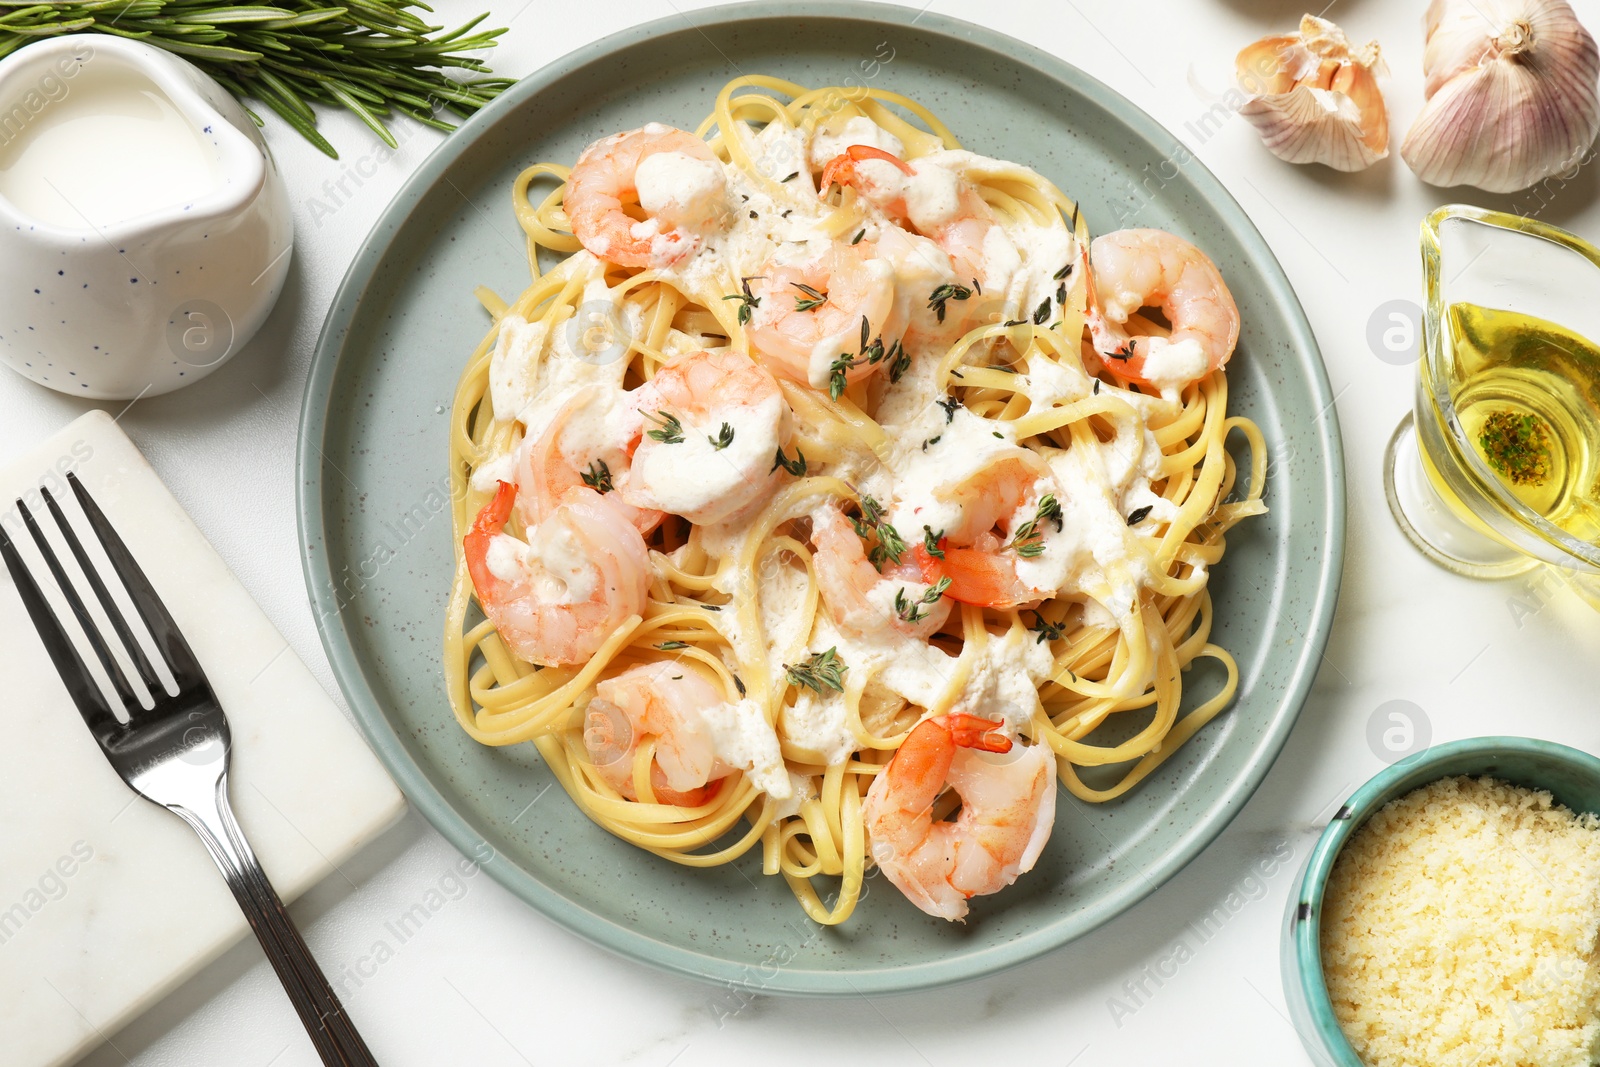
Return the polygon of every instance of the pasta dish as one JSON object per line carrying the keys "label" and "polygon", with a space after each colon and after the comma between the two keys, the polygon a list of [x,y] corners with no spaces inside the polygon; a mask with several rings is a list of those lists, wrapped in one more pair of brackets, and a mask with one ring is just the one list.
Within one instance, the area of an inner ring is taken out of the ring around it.
{"label": "pasta dish", "polygon": [[[654,123],[592,143],[571,166],[544,162],[523,170],[512,190],[533,280],[514,300],[478,290],[493,322],[460,378],[449,438],[458,563],[446,621],[444,673],[459,725],[486,746],[532,742],[574,803],[611,834],[679,864],[710,867],[757,851],[764,874],[782,876],[812,920],[835,925],[850,916],[872,865],[924,912],[952,920],[1031,869],[1052,832],[1058,785],[1083,802],[1108,802],[1136,786],[1232,700],[1238,678],[1233,658],[1208,640],[1213,615],[1206,583],[1233,523],[1264,511],[1265,447],[1254,423],[1228,414],[1225,366],[1239,334],[1238,310],[1215,264],[1187,240],[1156,229],[1121,230],[1093,238],[1074,201],[1029,167],[964,151],[948,128],[918,102],[885,90],[818,88],[750,75],[721,88],[711,115],[692,132]],[[1184,701],[1183,672],[1201,656],[1221,661],[1222,687]],[[1242,474],[1226,446],[1236,431],[1252,456]]]}

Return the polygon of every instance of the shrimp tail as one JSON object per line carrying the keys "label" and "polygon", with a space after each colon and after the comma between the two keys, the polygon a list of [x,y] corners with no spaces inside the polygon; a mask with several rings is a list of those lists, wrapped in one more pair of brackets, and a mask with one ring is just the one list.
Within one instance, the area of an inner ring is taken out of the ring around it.
{"label": "shrimp tail", "polygon": [[853,183],[856,163],[871,159],[888,162],[908,176],[914,173],[910,165],[885,151],[869,145],[851,145],[845,152],[829,161],[824,167],[819,182],[820,196],[825,196],[834,184],[845,186]]}
{"label": "shrimp tail", "polygon": [[1004,725],[1001,721],[983,719],[973,715],[962,713],[954,713],[947,716],[947,725],[954,743],[958,746],[996,753],[1009,752],[1013,742],[999,731]]}
{"label": "shrimp tail", "polygon": [[490,544],[502,531],[512,512],[516,497],[516,486],[512,483],[500,480],[496,494],[480,511],[463,540],[463,550],[473,584],[482,599],[499,583],[488,565],[487,557]]}

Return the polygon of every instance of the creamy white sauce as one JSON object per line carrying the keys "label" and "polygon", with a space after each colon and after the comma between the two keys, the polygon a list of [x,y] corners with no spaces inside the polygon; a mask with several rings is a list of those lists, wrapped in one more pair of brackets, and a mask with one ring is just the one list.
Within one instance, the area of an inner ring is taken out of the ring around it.
{"label": "creamy white sauce", "polygon": [[[1059,318],[1057,274],[1079,257],[1074,236],[1063,227],[1012,221],[983,233],[981,247],[951,254],[926,237],[904,232],[869,207],[859,229],[868,250],[871,294],[863,313],[890,338],[911,331],[912,366],[896,384],[881,376],[873,385],[874,415],[889,440],[879,454],[846,452],[819,471],[844,479],[885,506],[889,520],[909,544],[962,523],[961,484],[984,492],[983,473],[1006,456],[1025,455],[1009,423],[985,419],[949,401],[934,379],[937,356],[975,320],[1031,320],[1044,303],[1045,323]],[[967,647],[961,658],[891,626],[897,589],[915,601],[929,587],[912,579],[882,581],[866,598],[886,621],[865,633],[842,632],[823,606],[808,629],[799,616],[809,579],[798,565],[770,565],[753,575],[729,566],[715,580],[721,594],[757,598],[761,635],[730,606],[711,619],[730,644],[730,669],[762,663],[779,694],[784,665],[835,647],[855,693],[870,682],[920,708],[965,712],[1000,720],[1014,737],[1037,708],[1037,687],[1054,668],[1048,645],[1021,629]],[[811,172],[853,145],[868,145],[904,158],[904,146],[888,132],[861,116],[812,137],[780,124],[735,133],[767,182],[732,167],[673,152],[648,157],[636,177],[642,207],[651,217],[634,230],[653,239],[675,225],[698,232],[692,252],[658,273],[691,293],[732,293],[771,264],[809,264],[834,244],[821,225],[831,210],[818,198]],[[1165,397],[1140,395],[1102,383],[1097,390],[1125,402],[1116,440],[1047,450],[1037,486],[1002,525],[1029,517],[1047,491],[1061,504],[1061,526],[1039,523],[1040,554],[1016,563],[1020,580],[1076,604],[1085,625],[1125,625],[1152,575],[1148,530],[1177,511],[1150,488],[1160,477],[1160,451],[1146,424],[1152,412],[1171,409],[1174,388],[1204,372],[1204,359],[1187,343],[1153,346],[1145,368]],[[626,361],[605,340],[643,327],[604,283],[602,263],[581,252],[561,267],[584,279],[583,318],[548,331],[508,315],[490,364],[490,392],[500,418],[517,417],[531,439],[576,397],[563,425],[562,450],[570,457],[603,456],[619,476],[628,466],[624,443],[638,436],[641,417],[623,386]],[[749,509],[722,514],[717,507],[753,477],[768,478],[787,409],[775,399],[756,407],[715,413],[705,421],[678,411],[686,440],[637,458],[628,491],[646,485],[659,509],[698,518],[700,543],[714,558],[735,558],[751,533]],[[842,693],[801,688],[778,712],[776,734],[754,697],[704,710],[719,761],[743,769],[790,814],[810,792],[810,783],[784,770],[778,738],[826,763],[844,761],[858,747]],[[960,218],[964,180],[1027,173],[1013,164],[955,150],[931,153],[911,162],[912,175],[880,159],[856,163],[863,199],[906,214],[924,232],[941,231]],[[532,580],[553,598],[580,599],[596,579],[570,539],[540,530],[535,547],[501,536],[490,545],[490,569],[505,580]],[[1077,367],[1040,357],[1019,369],[1015,384],[1036,411],[1092,396],[1097,381]],[[858,319],[806,352],[809,384],[825,392],[834,359],[860,348]],[[927,306],[930,292],[948,282],[974,289],[944,325]],[[508,470],[509,457],[494,457],[477,471],[473,485],[487,489]],[[662,347],[669,357],[698,349],[698,339],[673,329]],[[725,420],[733,440],[715,447]]]}
{"label": "creamy white sauce", "polygon": [[818,795],[810,776],[789,772],[790,792],[782,797],[775,809],[775,818],[786,819],[798,814],[803,803],[809,800],[816,799]]}
{"label": "creamy white sauce", "polygon": [[850,118],[836,134],[820,129],[812,139],[809,152],[810,167],[818,170],[852,146],[863,145],[878,149],[898,158],[904,158],[904,145],[898,138],[866,117],[857,115]]}
{"label": "creamy white sauce", "polygon": [[491,541],[486,554],[487,567],[496,578],[509,583],[529,583],[535,598],[543,603],[560,605],[582,603],[594,596],[600,580],[599,572],[575,534],[565,523],[557,521],[544,524],[531,534],[534,543],[525,542],[506,534],[498,534]]}
{"label": "creamy white sauce", "polygon": [[[20,84],[7,108],[4,145],[0,147],[0,193],[27,217],[74,230],[102,229],[164,209],[185,209],[225,186],[222,152],[213,136],[197,127],[149,77],[110,58],[103,63],[85,62],[67,84],[46,72],[24,96]],[[39,93],[53,80],[62,93],[44,100]]]}
{"label": "creamy white sauce", "polygon": [[935,232],[956,219],[960,209],[961,178],[955,172],[924,159],[913,164],[913,174],[904,179],[904,197],[907,215],[913,226],[923,233]]}
{"label": "creamy white sauce", "polygon": [[779,799],[789,797],[792,791],[791,779],[782,758],[776,734],[767,721],[762,707],[753,700],[743,699],[735,703],[722,703],[701,711],[719,761],[745,771],[755,787]]}
{"label": "creamy white sauce", "polygon": [[[788,411],[781,396],[771,395],[754,405],[728,406],[708,421],[679,413],[684,440],[670,446],[639,450],[632,468],[631,481],[638,503],[687,517],[700,524],[720,522],[771,479],[771,464],[780,441],[780,432]],[[723,425],[732,431],[731,440],[723,437]]]}
{"label": "creamy white sauce", "polygon": [[664,227],[704,228],[722,217],[727,211],[725,170],[719,161],[702,159],[679,152],[658,152],[645,157],[636,169],[635,180],[640,206]]}
{"label": "creamy white sauce", "polygon": [[1197,339],[1187,338],[1174,343],[1162,338],[1152,338],[1148,343],[1143,364],[1143,376],[1153,385],[1160,389],[1165,398],[1176,399],[1182,386],[1203,376],[1208,370],[1208,357]]}
{"label": "creamy white sauce", "polygon": [[801,688],[793,705],[784,707],[780,715],[780,728],[785,738],[793,745],[816,756],[819,761],[831,765],[845,761],[857,747],[856,738],[847,721],[848,712],[843,694],[829,690],[825,695],[808,688]]}

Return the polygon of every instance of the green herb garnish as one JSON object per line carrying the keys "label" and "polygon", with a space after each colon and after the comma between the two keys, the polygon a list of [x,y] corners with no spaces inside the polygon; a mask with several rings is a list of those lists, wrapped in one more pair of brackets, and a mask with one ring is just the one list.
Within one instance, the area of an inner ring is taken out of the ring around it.
{"label": "green herb garnish", "polygon": [[880,569],[885,561],[898,563],[906,550],[906,544],[896,528],[885,519],[886,509],[870,495],[862,495],[860,503],[861,517],[849,519],[857,534],[864,540],[876,538],[877,542],[869,552],[868,559],[876,567]]}
{"label": "green herb garnish", "polygon": [[1519,414],[1508,411],[1496,411],[1485,420],[1478,437],[1479,448],[1490,467],[1515,486],[1540,486],[1550,477],[1552,461],[1552,442],[1549,427],[1542,418],[1530,413]]}
{"label": "green herb garnish", "polygon": [[927,616],[927,606],[937,603],[951,584],[951,578],[945,577],[926,590],[918,601],[910,601],[906,594],[906,590],[903,586],[896,592],[895,603],[896,615],[905,622],[914,623],[920,621]]}
{"label": "green herb garnish", "polygon": [[1040,501],[1034,517],[1019,525],[1014,533],[1010,547],[1015,549],[1019,556],[1031,559],[1043,553],[1043,535],[1040,525],[1047,521],[1053,521],[1058,532],[1064,528],[1060,504],[1052,494],[1046,494]]}
{"label": "green herb garnish", "polygon": [[673,651],[685,649],[689,647],[687,642],[676,640],[671,640],[655,645],[659,650],[668,651]]}
{"label": "green herb garnish", "polygon": [[648,437],[665,444],[682,443],[685,439],[681,424],[677,417],[664,411],[659,411],[653,415],[645,412],[645,417],[661,423],[662,428],[648,431]]}
{"label": "green herb garnish", "polygon": [[1064,637],[1065,623],[1053,623],[1045,619],[1036,609],[1033,613],[1036,623],[1027,627],[1029,631],[1037,634],[1036,644],[1041,644],[1048,640],[1056,640]]}
{"label": "green herb garnish", "polygon": [[929,295],[927,307],[935,312],[937,321],[942,324],[945,319],[948,300],[967,300],[973,295],[971,289],[962,285],[950,283],[945,283],[935,288]]}
{"label": "green herb garnish", "polygon": [[792,686],[810,688],[819,694],[824,694],[826,690],[843,691],[843,674],[849,668],[838,658],[836,646],[824,652],[814,654],[800,664],[784,666],[787,679]]}
{"label": "green herb garnish", "polygon": [[790,460],[785,457],[781,444],[777,450],[774,462],[768,473],[774,472],[781,467],[794,477],[803,477],[807,470],[807,461],[797,445],[795,460]]}
{"label": "green herb garnish", "polygon": [[761,300],[753,295],[750,288],[750,281],[762,279],[764,276],[741,277],[741,293],[722,297],[723,301],[734,300],[741,302],[737,315],[739,325],[747,325],[751,318],[752,309],[760,305]]}
{"label": "green herb garnish", "polygon": [[1136,509],[1127,516],[1127,525],[1133,526],[1144,520],[1151,512],[1152,506],[1148,505]]}
{"label": "green herb garnish", "polygon": [[911,365],[911,356],[904,348],[901,342],[897,340],[891,348],[888,355],[889,364],[888,371],[891,383],[898,383]]}
{"label": "green herb garnish", "polygon": [[800,312],[809,311],[821,306],[827,302],[827,294],[819,291],[812,287],[803,283],[793,282],[792,286],[800,290],[805,295],[796,299],[795,311]]}
{"label": "green herb garnish", "polygon": [[836,358],[830,366],[829,379],[829,396],[834,401],[838,401],[847,387],[848,381],[847,377],[848,371],[857,365],[857,361],[852,358],[851,354],[845,353]]}
{"label": "green herb garnish", "polygon": [[582,481],[589,487],[603,494],[610,492],[614,489],[612,474],[604,460],[598,459],[590,464],[588,469],[581,474]]}
{"label": "green herb garnish", "polygon": [[945,558],[945,551],[938,545],[944,534],[944,530],[934,533],[929,526],[924,524],[924,549],[930,556],[941,559]]}
{"label": "green herb garnish", "polygon": [[716,437],[707,434],[707,439],[717,452],[730,446],[734,438],[734,429],[729,423],[723,422]]}

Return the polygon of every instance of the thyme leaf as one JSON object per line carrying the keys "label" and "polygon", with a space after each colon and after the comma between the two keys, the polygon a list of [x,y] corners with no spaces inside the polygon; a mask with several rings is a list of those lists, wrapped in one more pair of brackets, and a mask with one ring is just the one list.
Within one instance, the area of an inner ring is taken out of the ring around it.
{"label": "thyme leaf", "polygon": [[777,450],[774,462],[768,473],[777,471],[780,467],[795,477],[803,477],[807,470],[807,461],[797,445],[795,458],[791,461],[785,456],[781,444]]}
{"label": "thyme leaf", "polygon": [[919,600],[911,601],[907,596],[907,589],[903,586],[896,592],[895,607],[897,616],[907,622],[914,623],[928,617],[927,606],[937,603],[941,599],[951,583],[951,579],[945,576],[925,591]]}
{"label": "thyme leaf", "polygon": [[645,412],[645,417],[662,424],[660,429],[648,431],[648,437],[665,444],[682,443],[685,438],[679,419],[663,410],[659,410],[653,415]]}
{"label": "thyme leaf", "polygon": [[815,653],[799,664],[784,666],[787,679],[791,686],[811,688],[820,695],[829,690],[843,692],[843,674],[849,667],[838,658],[836,645],[821,653]]}
{"label": "thyme leaf", "polygon": [[581,477],[584,484],[602,494],[611,492],[614,488],[612,473],[603,459],[597,459],[591,463],[586,471],[581,473]]}

